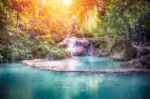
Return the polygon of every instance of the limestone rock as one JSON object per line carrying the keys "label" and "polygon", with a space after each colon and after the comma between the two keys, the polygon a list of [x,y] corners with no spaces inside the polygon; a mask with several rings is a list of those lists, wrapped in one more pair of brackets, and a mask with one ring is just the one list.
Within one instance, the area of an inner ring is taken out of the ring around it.
{"label": "limestone rock", "polygon": [[67,38],[63,40],[63,41],[58,44],[59,46],[66,47],[67,51],[71,53],[71,55],[76,56],[80,56],[88,54],[87,51],[88,53],[88,49],[90,45],[90,41],[88,39],[82,38],[77,38],[73,37],[75,38]]}
{"label": "limestone rock", "polygon": [[134,48],[130,42],[131,41],[125,40],[119,40],[121,41],[117,41],[116,44],[115,42],[111,49],[111,56],[113,59],[127,61],[132,59],[136,57],[136,48]]}
{"label": "limestone rock", "polygon": [[150,69],[150,54],[143,56],[139,58],[137,58],[127,62],[121,64],[121,67],[126,68],[141,68],[146,69],[144,68],[149,69]]}
{"label": "limestone rock", "polygon": [[71,54],[74,56],[81,56],[86,55],[86,49],[83,47],[77,46],[79,47],[74,47],[74,50],[71,51]]}

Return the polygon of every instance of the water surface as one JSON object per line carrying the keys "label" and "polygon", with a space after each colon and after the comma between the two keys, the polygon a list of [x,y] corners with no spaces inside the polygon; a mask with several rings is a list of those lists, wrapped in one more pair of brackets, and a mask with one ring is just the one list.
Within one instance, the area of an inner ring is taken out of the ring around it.
{"label": "water surface", "polygon": [[11,64],[4,64],[0,66],[0,99],[150,99],[150,75],[148,74],[96,74],[91,74],[69,73],[59,73],[41,70],[30,67],[28,67],[22,64],[18,63],[15,63]]}

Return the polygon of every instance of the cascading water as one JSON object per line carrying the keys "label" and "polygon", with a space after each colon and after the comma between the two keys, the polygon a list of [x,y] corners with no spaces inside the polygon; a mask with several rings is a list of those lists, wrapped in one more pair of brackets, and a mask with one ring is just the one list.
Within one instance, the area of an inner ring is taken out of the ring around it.
{"label": "cascading water", "polygon": [[74,47],[76,42],[76,38],[72,38],[71,37],[70,42],[67,43],[68,47],[67,50],[70,51],[71,55],[71,57],[75,56],[73,54]]}
{"label": "cascading water", "polygon": [[88,50],[87,53],[88,56],[93,56],[94,48],[93,43],[91,41],[90,45],[87,50]]}
{"label": "cascading water", "polygon": [[93,45],[90,40],[89,40],[85,38],[78,38],[74,37],[72,38],[67,38],[58,44],[61,45],[59,46],[63,45],[67,46],[67,51],[71,53],[70,54],[71,57],[76,56],[87,56],[85,55],[92,56],[93,54]]}

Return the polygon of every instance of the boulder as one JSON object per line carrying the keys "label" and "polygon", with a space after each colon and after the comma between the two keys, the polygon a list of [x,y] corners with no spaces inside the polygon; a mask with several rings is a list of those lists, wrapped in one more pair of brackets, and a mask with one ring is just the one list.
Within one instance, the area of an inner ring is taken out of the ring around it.
{"label": "boulder", "polygon": [[115,42],[112,47],[111,50],[111,56],[112,58],[117,60],[128,61],[136,57],[136,52],[137,52],[135,47],[133,47],[133,46],[129,40],[121,40],[116,42]]}
{"label": "boulder", "polygon": [[83,47],[77,46],[79,47],[73,47],[75,48],[71,51],[71,55],[76,56],[81,56],[86,55],[86,49]]}

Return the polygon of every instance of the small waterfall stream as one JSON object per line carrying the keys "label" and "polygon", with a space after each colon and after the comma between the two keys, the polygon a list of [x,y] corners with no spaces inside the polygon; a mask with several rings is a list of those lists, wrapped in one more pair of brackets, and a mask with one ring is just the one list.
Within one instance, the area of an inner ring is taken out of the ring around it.
{"label": "small waterfall stream", "polygon": [[68,47],[67,50],[70,51],[71,57],[75,56],[73,55],[74,47],[76,44],[76,38],[72,38],[71,37],[70,42],[67,43]]}
{"label": "small waterfall stream", "polygon": [[87,55],[89,56],[93,56],[94,48],[94,46],[92,42],[91,41],[90,45],[87,50]]}
{"label": "small waterfall stream", "polygon": [[66,45],[67,46],[66,50],[70,52],[70,55],[71,57],[76,56],[93,56],[93,53],[94,49],[93,45],[90,40],[89,40],[85,38],[78,38],[74,37],[72,38],[68,38],[64,39],[61,43],[58,44],[62,45]]}

